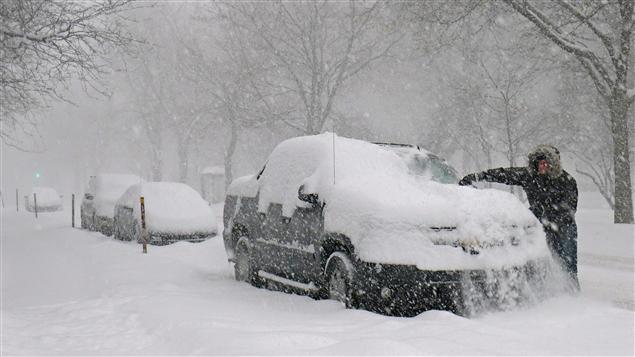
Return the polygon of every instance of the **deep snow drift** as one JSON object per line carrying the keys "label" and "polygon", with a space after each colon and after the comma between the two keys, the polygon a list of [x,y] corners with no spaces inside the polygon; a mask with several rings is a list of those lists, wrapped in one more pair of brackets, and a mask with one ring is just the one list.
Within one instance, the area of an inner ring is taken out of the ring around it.
{"label": "deep snow drift", "polygon": [[494,312],[467,319],[447,312],[430,311],[413,318],[393,318],[364,311],[346,310],[335,301],[316,301],[306,297],[259,289],[234,281],[232,268],[227,262],[220,236],[198,244],[184,242],[162,247],[151,247],[145,256],[137,243],[117,241],[99,234],[70,228],[70,211],[41,214],[37,221],[33,215],[7,207],[2,213],[1,251],[2,265],[2,354],[141,354],[286,355],[290,354],[419,355],[496,355],[505,354],[528,355],[633,355],[633,226],[610,224],[610,213],[592,201],[589,207],[582,192],[580,211],[577,216],[580,227],[580,273],[582,292],[579,296],[559,296],[530,307],[504,312]]}

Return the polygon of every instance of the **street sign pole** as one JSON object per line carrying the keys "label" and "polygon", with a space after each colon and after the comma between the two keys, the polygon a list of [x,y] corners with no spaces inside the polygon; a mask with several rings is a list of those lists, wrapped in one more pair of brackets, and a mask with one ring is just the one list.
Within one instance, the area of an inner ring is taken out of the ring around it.
{"label": "street sign pole", "polygon": [[143,252],[145,254],[147,254],[147,233],[145,217],[145,210],[144,197],[142,196],[140,197],[141,217],[141,232],[142,236]]}
{"label": "street sign pole", "polygon": [[72,205],[71,209],[72,217],[72,228],[76,227],[75,226],[75,195],[73,192],[72,197]]}

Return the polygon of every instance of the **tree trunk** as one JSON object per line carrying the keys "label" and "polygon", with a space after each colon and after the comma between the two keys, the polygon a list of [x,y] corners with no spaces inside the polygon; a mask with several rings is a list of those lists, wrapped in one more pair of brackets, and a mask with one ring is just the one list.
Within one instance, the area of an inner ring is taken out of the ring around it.
{"label": "tree trunk", "polygon": [[152,151],[151,161],[152,159],[151,166],[151,177],[152,181],[162,181],[162,170],[163,164],[161,156],[161,152],[160,149],[155,149],[150,150]]}
{"label": "tree trunk", "polygon": [[633,214],[632,185],[630,167],[628,116],[629,104],[625,90],[617,88],[613,92],[612,96],[609,101],[609,107],[611,119],[611,129],[614,147],[613,154],[613,158],[615,173],[615,198],[614,223],[619,223],[634,224]]}
{"label": "tree trunk", "polygon": [[[510,103],[509,98],[503,95],[503,99],[505,104],[505,114],[506,132],[508,148],[507,147],[508,152],[507,152],[509,164],[509,167],[515,167],[515,155],[512,136],[511,129],[511,122]],[[516,191],[515,186],[510,186],[510,192],[520,198],[520,195]]]}
{"label": "tree trunk", "polygon": [[162,155],[162,138],[160,132],[150,133],[151,137],[150,138],[151,164],[150,162],[151,177],[152,181],[162,181],[163,166]]}
{"label": "tree trunk", "polygon": [[309,117],[306,124],[305,128],[305,132],[304,135],[313,135],[317,134],[313,124],[314,124],[314,118],[310,117]]}
{"label": "tree trunk", "polygon": [[233,155],[235,151],[238,138],[238,129],[236,124],[234,121],[230,121],[230,133],[229,142],[226,150],[225,151],[224,161],[225,175],[225,188],[227,189],[233,180],[232,169],[232,161]]}
{"label": "tree trunk", "polygon": [[178,149],[179,173],[179,181],[183,183],[187,183],[189,167],[189,156],[188,143],[186,139],[180,139],[178,142],[178,146],[177,151]]}

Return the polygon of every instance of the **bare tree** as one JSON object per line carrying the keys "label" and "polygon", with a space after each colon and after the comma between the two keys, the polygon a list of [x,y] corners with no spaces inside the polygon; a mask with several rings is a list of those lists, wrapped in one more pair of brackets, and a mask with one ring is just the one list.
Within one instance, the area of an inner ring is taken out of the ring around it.
{"label": "bare tree", "polygon": [[234,15],[230,17],[236,27],[241,28],[249,37],[243,40],[251,42],[256,50],[269,59],[278,69],[276,75],[269,78],[275,86],[288,95],[297,110],[296,120],[284,120],[290,126],[305,134],[313,134],[321,132],[327,120],[331,117],[336,100],[347,82],[379,60],[386,57],[401,37],[380,11],[384,6],[383,2],[364,3],[351,1],[345,3],[324,1],[308,2],[289,2],[277,1],[273,3],[232,3],[226,5]]}
{"label": "bare tree", "polygon": [[615,200],[614,223],[634,223],[633,210],[628,118],[628,113],[635,100],[635,89],[628,89],[629,64],[631,55],[632,37],[635,27],[635,22],[633,16],[634,0],[622,0],[595,2],[572,2],[565,0],[559,0],[551,2],[532,2],[525,0],[503,0],[518,13],[535,25],[541,35],[553,42],[563,50],[574,56],[590,78],[607,106],[610,117],[610,126],[613,143],[613,165],[615,169]]}
{"label": "bare tree", "polygon": [[[164,114],[160,111],[162,100],[162,92],[158,89],[157,77],[152,75],[149,66],[148,58],[142,57],[140,62],[137,68],[132,68],[125,72],[128,86],[130,90],[128,100],[126,104],[127,109],[134,119],[139,123],[148,145],[144,145],[149,152],[150,170],[150,178],[154,181],[162,181],[163,177],[164,161],[163,157],[164,151],[164,142],[163,138],[167,125]],[[149,49],[144,53],[152,55],[153,50]]]}
{"label": "bare tree", "polygon": [[[200,33],[201,41],[189,45],[187,49],[187,77],[194,87],[206,96],[209,103],[213,106],[214,120],[217,127],[224,127],[227,132],[224,153],[224,163],[226,186],[233,180],[233,158],[236,151],[241,132],[246,128],[270,126],[288,119],[289,111],[275,104],[277,98],[281,95],[278,87],[273,85],[269,79],[276,68],[251,48],[251,41],[246,40],[248,35],[242,27],[236,26],[235,12],[229,11],[223,6],[212,6],[205,14],[195,17],[203,27]],[[218,31],[212,24],[219,24],[224,31]]]}
{"label": "bare tree", "polygon": [[[615,200],[614,193],[614,183],[613,150],[610,119],[609,113],[604,109],[604,100],[595,89],[585,85],[588,80],[585,73],[569,68],[564,68],[564,73],[560,78],[560,88],[558,92],[559,100],[560,115],[571,117],[566,121],[570,123],[570,134],[574,139],[567,149],[575,156],[575,171],[590,180],[596,187],[611,208],[614,209]],[[631,133],[630,140],[633,140],[635,134],[634,130],[635,116],[630,115],[630,123]],[[569,67],[573,65],[567,61],[564,66]]]}
{"label": "bare tree", "polygon": [[122,25],[123,18],[121,13],[128,8],[129,0],[113,0],[101,2],[85,2],[50,0],[8,0],[0,2],[0,81],[2,85],[0,92],[0,112],[1,122],[0,137],[4,143],[19,148],[23,145],[18,137],[21,134],[36,135],[38,122],[33,115],[33,110],[44,107],[49,100],[63,98],[61,87],[66,84],[73,78],[78,78],[86,85],[95,88],[99,87],[98,78],[107,70],[106,61],[109,51],[113,46],[124,47],[130,43],[132,39],[125,31]]}
{"label": "bare tree", "polygon": [[192,8],[171,4],[164,4],[154,8],[154,15],[135,29],[149,42],[135,59],[128,60],[134,64],[129,66],[129,82],[133,95],[131,106],[148,139],[153,179],[161,179],[163,175],[163,157],[166,146],[172,145],[176,152],[178,171],[178,181],[188,182],[191,171],[191,152],[206,136],[210,127],[214,122],[214,104],[199,88],[186,81],[191,72],[191,55],[187,52],[196,45],[198,39],[190,34],[191,26],[182,26],[190,18]]}
{"label": "bare tree", "polygon": [[[514,75],[513,71],[504,72],[506,67],[513,66],[521,68],[520,64],[510,61],[508,53],[516,48],[505,48],[494,40],[502,35],[513,36],[512,26],[498,26],[495,20],[502,15],[500,9],[494,6],[487,6],[484,1],[459,0],[451,2],[408,2],[397,5],[407,21],[416,24],[413,35],[418,44],[417,50],[429,59],[433,77],[438,79],[437,87],[445,89],[436,91],[438,118],[434,123],[424,123],[427,127],[421,140],[429,147],[437,147],[451,155],[451,148],[459,148],[463,155],[463,170],[492,167],[497,151],[515,158],[518,150],[514,144],[511,151],[508,145],[504,145],[504,130],[491,130],[504,127],[504,121],[499,121],[500,104],[507,102],[508,108],[517,99],[503,82],[513,83],[508,76]],[[497,58],[493,58],[492,53],[498,53]],[[502,88],[503,96],[497,87]]]}
{"label": "bare tree", "polygon": [[[550,62],[551,58],[533,54],[541,51],[541,44],[524,38],[522,31],[512,31],[519,25],[504,14],[499,14],[499,20],[478,32],[473,31],[472,21],[464,20],[464,35],[459,43],[440,55],[444,60],[435,65],[439,72],[443,73],[444,80],[442,85],[447,88],[440,99],[440,117],[449,118],[443,126],[452,128],[446,137],[452,137],[454,145],[461,148],[481,168],[483,158],[488,167],[492,167],[494,154],[503,154],[509,166],[517,166],[530,148],[540,143],[562,141],[561,128],[566,127],[565,118],[554,115],[556,103],[539,97],[539,92],[549,86],[548,76],[553,73]],[[458,64],[447,65],[448,57],[458,59]]]}

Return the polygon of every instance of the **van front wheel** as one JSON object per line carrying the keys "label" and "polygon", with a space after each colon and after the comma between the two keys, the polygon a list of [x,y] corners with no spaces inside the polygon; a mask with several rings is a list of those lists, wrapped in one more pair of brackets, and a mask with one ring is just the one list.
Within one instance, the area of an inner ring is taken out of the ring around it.
{"label": "van front wheel", "polygon": [[328,298],[342,303],[348,308],[355,308],[356,306],[353,291],[354,268],[350,259],[345,253],[339,252],[335,252],[328,258],[325,270],[326,286],[326,291]]}
{"label": "van front wheel", "polygon": [[234,268],[235,276],[235,280],[243,282],[251,283],[253,276],[253,271],[250,260],[248,247],[243,243],[239,243],[236,247],[235,262]]}

